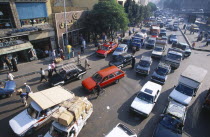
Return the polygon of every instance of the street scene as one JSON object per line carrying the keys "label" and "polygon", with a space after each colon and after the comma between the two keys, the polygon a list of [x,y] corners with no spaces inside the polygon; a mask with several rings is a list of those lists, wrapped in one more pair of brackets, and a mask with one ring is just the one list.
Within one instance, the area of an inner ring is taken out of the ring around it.
{"label": "street scene", "polygon": [[86,2],[82,1],[39,1],[0,1],[0,129],[0,137],[14,137],[18,136],[35,137],[162,137],[209,137],[210,105],[210,62],[210,13],[208,9],[209,1],[204,2],[198,6],[197,0],[193,2],[178,0],[103,0]]}

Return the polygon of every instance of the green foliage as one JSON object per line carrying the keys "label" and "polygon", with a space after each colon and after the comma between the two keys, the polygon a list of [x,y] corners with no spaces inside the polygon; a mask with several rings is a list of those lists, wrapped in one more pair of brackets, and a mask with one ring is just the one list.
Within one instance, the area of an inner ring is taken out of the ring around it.
{"label": "green foliage", "polygon": [[155,4],[150,2],[147,6],[143,6],[135,3],[135,1],[131,0],[127,0],[124,6],[125,7],[125,11],[128,15],[129,21],[134,24],[138,24],[139,23],[145,19],[150,17],[151,16],[153,11],[157,10],[157,8]]}
{"label": "green foliage", "polygon": [[164,8],[179,9],[181,8],[182,1],[184,0],[174,0],[176,1],[172,0],[165,0],[163,4],[164,6]]}
{"label": "green foliage", "polygon": [[89,12],[89,14],[87,18],[86,26],[89,30],[91,32],[96,34],[100,34],[104,32],[110,35],[111,35],[115,34],[113,33],[120,30],[126,30],[128,25],[129,21],[123,7],[114,1],[112,0],[107,0],[105,1],[99,2],[98,4],[94,5],[93,10]]}

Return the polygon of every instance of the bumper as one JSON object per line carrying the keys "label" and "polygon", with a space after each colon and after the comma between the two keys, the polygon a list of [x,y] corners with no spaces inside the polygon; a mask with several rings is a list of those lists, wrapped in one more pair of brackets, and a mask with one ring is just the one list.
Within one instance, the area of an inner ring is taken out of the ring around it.
{"label": "bumper", "polygon": [[161,59],[162,57],[162,55],[160,55],[152,54],[151,57],[156,58],[157,58]]}
{"label": "bumper", "polygon": [[130,106],[130,111],[135,112],[135,113],[147,118],[149,115],[135,109],[131,107]]}
{"label": "bumper", "polygon": [[149,49],[153,49],[154,47],[154,45],[146,45],[146,48]]}
{"label": "bumper", "polygon": [[160,80],[155,77],[151,77],[151,80],[159,84],[164,85],[165,83],[165,79],[164,81]]}
{"label": "bumper", "polygon": [[148,71],[136,70],[135,69],[136,73],[143,75],[148,75],[150,73]]}
{"label": "bumper", "polygon": [[186,57],[188,57],[192,54],[188,52],[186,53],[184,53],[185,58]]}

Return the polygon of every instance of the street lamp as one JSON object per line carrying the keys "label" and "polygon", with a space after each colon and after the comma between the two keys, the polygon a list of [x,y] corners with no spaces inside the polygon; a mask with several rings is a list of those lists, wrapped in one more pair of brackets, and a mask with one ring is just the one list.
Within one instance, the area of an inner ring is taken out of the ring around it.
{"label": "street lamp", "polygon": [[[64,6],[63,4],[64,8],[64,14],[65,24],[66,38],[66,45],[65,46],[69,45],[68,36],[68,30],[67,25],[66,12],[66,0],[64,0]],[[65,49],[64,48],[64,50],[65,50]]]}

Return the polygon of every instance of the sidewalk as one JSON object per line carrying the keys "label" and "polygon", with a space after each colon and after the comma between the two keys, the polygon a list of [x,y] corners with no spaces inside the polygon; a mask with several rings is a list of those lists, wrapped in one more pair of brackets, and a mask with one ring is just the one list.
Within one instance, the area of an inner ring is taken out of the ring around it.
{"label": "sidewalk", "polygon": [[[180,28],[180,30],[182,34],[186,40],[189,45],[192,46],[192,43],[195,42],[195,46],[196,45],[194,49],[194,50],[205,51],[210,52],[210,44],[209,46],[205,46],[206,42],[205,38],[202,39],[204,40],[197,42],[197,38],[199,34],[199,33],[190,34],[190,31],[188,30],[187,29],[186,34],[184,34],[183,25],[181,25]],[[210,26],[208,26],[205,24],[201,22],[199,22],[195,23],[199,26],[201,32],[202,31],[206,31],[210,30]]]}
{"label": "sidewalk", "polygon": [[[30,62],[29,62],[18,64],[18,72],[13,72],[11,73],[15,76],[15,80],[16,79],[26,76],[32,75],[39,72],[41,67],[42,68],[46,70],[45,71],[47,70],[49,64],[53,63],[52,62],[49,57],[43,59]],[[77,60],[77,53],[80,52],[80,47],[79,45],[75,47],[74,48],[75,54],[74,52],[75,57],[74,58],[66,59],[63,61],[57,64],[56,63],[57,68],[58,68],[66,64],[73,63],[75,63]],[[83,59],[94,54],[96,49],[96,47],[92,44],[88,44],[85,50],[85,53],[81,55],[81,59]],[[7,74],[8,70],[0,70],[0,81],[2,81],[6,80],[7,76]]]}

